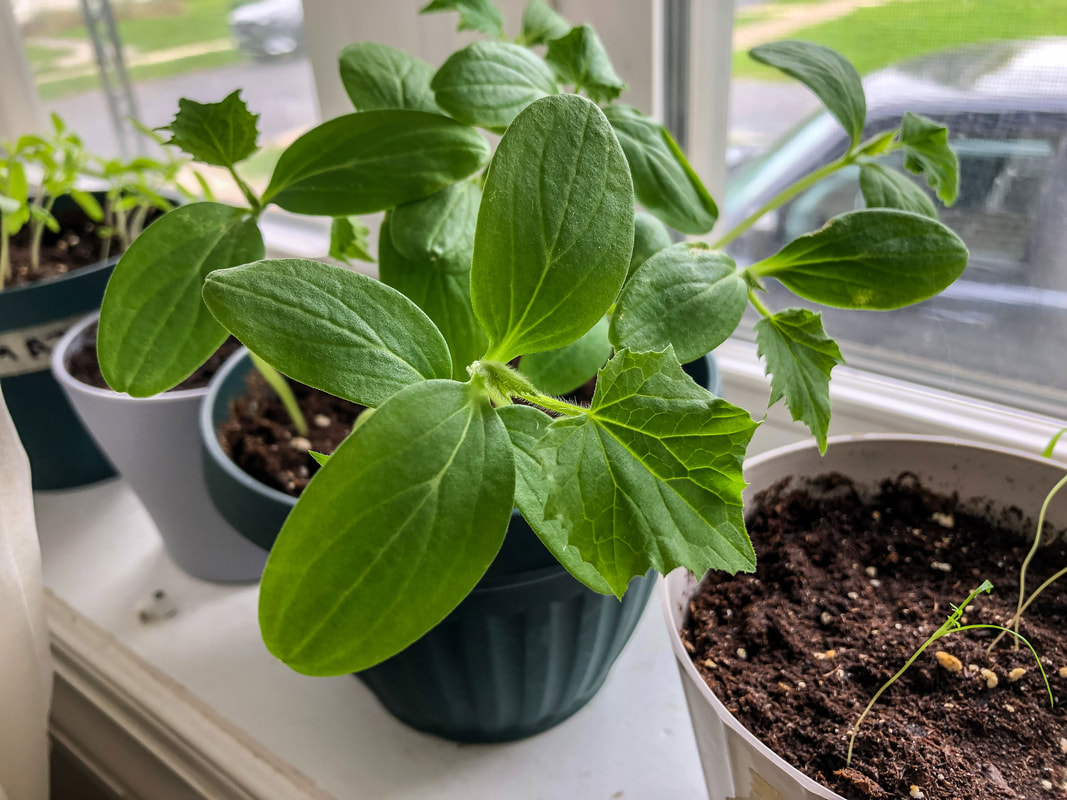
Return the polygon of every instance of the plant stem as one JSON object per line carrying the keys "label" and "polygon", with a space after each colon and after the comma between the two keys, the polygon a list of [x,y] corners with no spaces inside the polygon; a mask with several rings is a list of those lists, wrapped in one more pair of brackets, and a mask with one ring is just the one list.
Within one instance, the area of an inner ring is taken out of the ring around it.
{"label": "plant stem", "polygon": [[548,410],[567,416],[577,416],[587,413],[587,409],[555,398],[537,393],[524,393],[516,395],[527,401]]}
{"label": "plant stem", "polygon": [[262,211],[263,206],[258,196],[244,180],[238,174],[234,165],[230,164],[228,170],[251,207],[252,211],[257,215]]}
{"label": "plant stem", "polygon": [[886,683],[881,686],[871,699],[853,727],[846,756],[846,767],[850,766],[853,750],[859,727],[872,709],[878,699],[916,660],[929,646],[947,634],[958,628],[958,620],[976,595],[983,591],[987,591],[986,586],[992,585],[985,582],[980,586],[972,591],[958,608],[913,654],[907,661]]}
{"label": "plant stem", "polygon": [[[31,269],[35,272],[40,268],[40,249],[45,223],[43,219],[34,219],[32,224],[31,253]],[[50,197],[43,205],[39,206],[46,214],[50,215],[55,202],[55,197]]]}
{"label": "plant stem", "polygon": [[7,218],[0,214],[0,290],[4,286],[11,277],[11,269],[10,260],[8,227]]}
{"label": "plant stem", "polygon": [[249,354],[253,364],[278,396],[286,410],[297,432],[302,436],[307,436],[309,428],[293,392],[287,381],[282,374],[265,361],[250,351]]}
{"label": "plant stem", "polygon": [[749,300],[755,309],[765,318],[769,318],[773,316],[773,314],[759,299],[753,290],[749,290],[748,294]]}
{"label": "plant stem", "polygon": [[[1040,510],[1034,541],[1020,569],[1019,586],[1019,591],[1016,614],[1009,625],[1017,636],[1022,614],[1025,609],[1024,602],[1025,596],[1026,574],[1029,566],[1040,546],[1046,514],[1051,501],[1056,495],[1067,483],[1067,474],[1046,495]],[[1003,637],[1002,633],[991,644],[987,650],[987,655]],[[1018,649],[1018,638],[1016,638],[1014,649]]]}
{"label": "plant stem", "polygon": [[1050,706],[1054,707],[1054,698],[1051,687],[1038,654],[1029,641],[1024,637],[1014,631],[998,625],[992,624],[972,624],[956,628],[948,633],[954,633],[971,630],[990,629],[1001,631],[1001,635],[1010,634],[1015,638],[1017,646],[1020,641],[1026,645],[1034,657],[1044,681],[1050,700]]}
{"label": "plant stem", "polygon": [[713,244],[712,249],[718,250],[722,249],[748,230],[761,218],[767,213],[780,207],[822,179],[842,168],[851,164],[856,157],[852,151],[800,179],[785,189],[739,223],[732,229]]}

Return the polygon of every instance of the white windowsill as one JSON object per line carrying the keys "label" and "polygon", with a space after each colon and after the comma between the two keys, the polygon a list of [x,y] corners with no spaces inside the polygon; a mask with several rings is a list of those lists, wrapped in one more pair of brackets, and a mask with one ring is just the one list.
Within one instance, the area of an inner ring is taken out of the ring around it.
{"label": "white windowsill", "polygon": [[[550,732],[523,742],[492,746],[459,746],[413,732],[390,717],[359,682],[350,678],[315,679],[297,675],[269,656],[259,639],[255,612],[257,588],[216,586],[187,577],[169,562],[145,513],[124,482],[114,481],[81,491],[38,494],[36,503],[50,607],[58,669],[55,726],[111,783],[141,797],[298,798],[304,797],[463,798],[509,795],[518,798],[567,796],[645,798],[702,796],[703,781],[681,690],[658,603],[653,602],[600,694],[587,708]],[[884,431],[951,434],[1039,452],[1061,423],[842,368],[833,381],[834,433]],[[728,399],[749,409],[761,409],[769,390],[751,344],[729,341],[717,353]],[[754,440],[753,453],[807,436],[780,405],[771,411]],[[156,589],[164,589],[180,608],[176,617],[146,626],[137,620],[137,606]]]}

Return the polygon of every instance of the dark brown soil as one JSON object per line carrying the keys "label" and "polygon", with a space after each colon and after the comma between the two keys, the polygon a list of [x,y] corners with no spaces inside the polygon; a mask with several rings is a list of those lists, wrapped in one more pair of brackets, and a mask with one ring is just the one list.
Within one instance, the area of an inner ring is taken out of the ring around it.
{"label": "dark brown soil", "polygon": [[257,371],[251,371],[247,380],[248,392],[230,403],[230,417],[218,429],[221,447],[241,469],[263,483],[295,497],[299,495],[319,467],[307,450],[331,454],[351,431],[356,419],[364,407],[295,382],[289,381],[309,428],[306,438],[299,435],[279,398]]}
{"label": "dark brown soil", "polygon": [[[682,636],[700,673],[732,713],[771,749],[821,783],[847,798],[924,796],[928,800],[1063,799],[1067,780],[1067,684],[1067,585],[1052,585],[1026,613],[1021,630],[1041,656],[1058,704],[1052,709],[1035,661],[1025,647],[1015,651],[1006,637],[987,658],[985,649],[996,632],[975,630],[938,639],[881,698],[860,728],[850,770],[844,769],[851,725],[878,688],[893,675],[963,599],[986,578],[996,585],[992,594],[979,596],[966,612],[963,624],[1006,624],[1016,609],[1018,570],[1029,546],[1023,537],[958,509],[956,500],[926,493],[907,476],[882,486],[878,498],[865,504],[845,477],[830,475],[817,479],[819,498],[781,485],[760,496],[750,531],[759,561],[755,575],[709,576],[691,604],[691,618]],[[1044,548],[1027,574],[1031,590],[1067,563],[1067,545],[1062,538]],[[941,650],[959,659],[964,668],[954,673],[940,666],[934,652]],[[981,669],[995,672],[997,684],[989,688]],[[1020,679],[1007,677],[1017,667],[1026,671]]]}
{"label": "dark brown soil", "polygon": [[119,237],[111,237],[109,244],[98,234],[96,224],[84,217],[79,210],[72,210],[69,214],[58,216],[62,229],[57,235],[45,230],[42,239],[39,268],[33,269],[31,265],[31,226],[27,225],[12,239],[10,255],[12,268],[12,277],[4,284],[8,287],[17,287],[44,280],[60,277],[72,271],[100,263],[106,253],[110,256],[119,255],[122,251]]}
{"label": "dark brown soil", "polygon": [[[72,376],[83,383],[102,389],[110,389],[101,372],[96,351],[96,324],[87,328],[82,347],[69,354],[66,366]],[[231,336],[209,359],[188,378],[173,389],[176,390],[196,389],[206,387],[213,376],[228,358],[240,347],[240,343]]]}
{"label": "dark brown soil", "polygon": [[[290,381],[309,427],[309,436],[300,438],[280,400],[257,372],[249,373],[249,392],[231,403],[229,419],[219,427],[219,439],[223,449],[242,470],[258,480],[297,498],[318,469],[318,464],[307,453],[308,449],[330,455],[351,431],[357,417],[364,407]],[[564,399],[569,402],[587,405],[591,402],[595,381],[595,377]]]}

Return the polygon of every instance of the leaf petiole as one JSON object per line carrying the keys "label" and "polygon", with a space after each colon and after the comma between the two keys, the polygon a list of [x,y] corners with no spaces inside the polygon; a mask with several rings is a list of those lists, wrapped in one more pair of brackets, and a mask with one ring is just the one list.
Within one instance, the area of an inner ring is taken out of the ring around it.
{"label": "leaf petiole", "polygon": [[771,318],[773,314],[760,300],[753,290],[749,290],[748,294],[748,298],[754,309],[760,313],[763,318]]}
{"label": "leaf petiole", "polygon": [[233,164],[228,164],[227,168],[243,195],[250,205],[254,215],[257,216],[262,212],[264,205],[258,196],[245,181],[241,178]]}
{"label": "leaf petiole", "polygon": [[309,429],[305,418],[300,408],[292,389],[282,374],[265,361],[253,353],[249,352],[250,357],[255,367],[279,397],[295,428],[301,436],[307,436]]}

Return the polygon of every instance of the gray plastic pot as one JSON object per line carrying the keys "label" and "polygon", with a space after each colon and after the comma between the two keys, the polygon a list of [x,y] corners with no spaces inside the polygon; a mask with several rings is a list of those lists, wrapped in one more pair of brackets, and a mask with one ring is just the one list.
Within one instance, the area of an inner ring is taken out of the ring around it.
{"label": "gray plastic pot", "polygon": [[[114,470],[86,431],[50,372],[50,354],[54,344],[72,325],[87,313],[99,308],[107,282],[118,260],[117,255],[98,264],[78,269],[63,276],[0,291],[0,380],[10,413],[30,462],[33,488],[37,490],[65,489],[88,484],[114,476]],[[57,200],[54,213],[60,221],[70,223],[70,218],[85,215],[66,197]],[[97,199],[103,202],[103,193],[97,193]]]}
{"label": "gray plastic pot", "polygon": [[139,498],[158,529],[167,552],[180,568],[195,577],[214,582],[247,582],[259,580],[267,554],[236,532],[217,512],[205,488],[198,432],[199,409],[208,389],[173,391],[149,398],[137,398],[84,384],[71,376],[67,369],[68,354],[84,343],[98,315],[91,315],[70,329],[52,353],[52,373],[90,433]]}
{"label": "gray plastic pot", "polygon": [[[1048,491],[1063,474],[1062,465],[1031,454],[944,437],[872,434],[831,438],[825,456],[820,457],[815,442],[805,442],[769,451],[745,462],[745,478],[750,482],[745,494],[747,500],[783,478],[793,477],[802,486],[804,477],[837,471],[851,478],[860,488],[874,489],[881,480],[909,472],[916,474],[926,488],[945,494],[958,493],[967,509],[986,514],[989,502],[995,510],[1018,507],[1036,514]],[[696,591],[701,579],[684,570],[676,570],[660,582],[660,595],[682,681],[711,800],[734,798],[772,798],[776,800],[843,800],[840,795],[816,783],[765,746],[730,713],[701,678],[677,633],[685,624],[690,599]],[[1067,525],[1067,497],[1062,497],[1050,507],[1048,520],[1055,526]]]}
{"label": "gray plastic pot", "polygon": [[[506,539],[495,561],[469,596],[440,624],[401,653],[357,675],[396,718],[419,730],[461,742],[504,742],[528,737],[553,727],[582,708],[599,690],[638,622],[654,586],[652,575],[633,579],[622,601],[594,593],[565,572],[517,512],[513,512]],[[206,476],[210,492],[224,516],[251,539],[269,548],[296,499],[263,485],[240,470],[223,452],[216,435],[217,426],[227,418],[230,401],[244,392],[250,362],[245,351],[234,355],[213,379],[201,416]],[[688,367],[695,378],[718,389],[718,375],[712,360],[706,358]]]}

